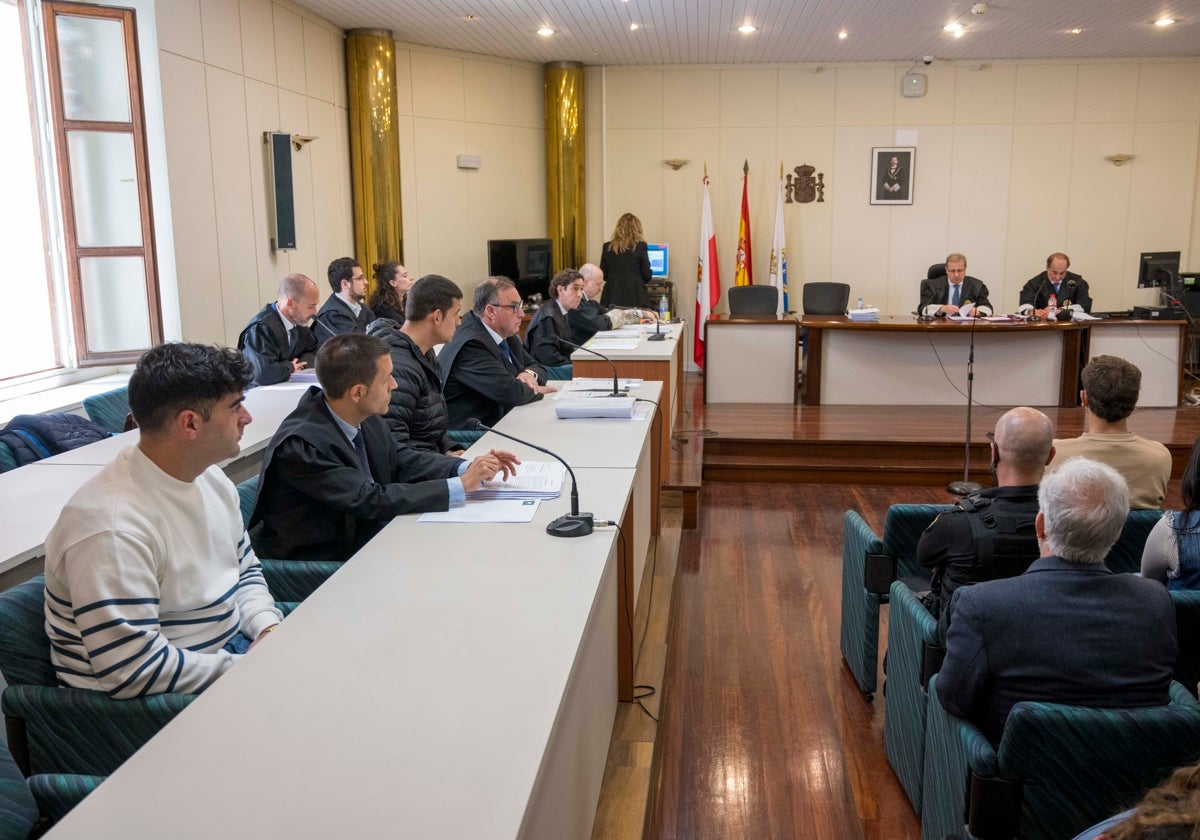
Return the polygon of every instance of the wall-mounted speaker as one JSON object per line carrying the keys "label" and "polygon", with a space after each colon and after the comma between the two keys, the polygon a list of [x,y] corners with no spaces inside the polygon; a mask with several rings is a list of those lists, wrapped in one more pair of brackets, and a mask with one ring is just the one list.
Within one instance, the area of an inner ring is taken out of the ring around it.
{"label": "wall-mounted speaker", "polygon": [[296,237],[295,212],[292,160],[292,138],[289,133],[275,132],[264,132],[264,146],[266,153],[267,184],[269,195],[268,206],[271,212],[270,224],[271,246],[273,250],[296,250]]}

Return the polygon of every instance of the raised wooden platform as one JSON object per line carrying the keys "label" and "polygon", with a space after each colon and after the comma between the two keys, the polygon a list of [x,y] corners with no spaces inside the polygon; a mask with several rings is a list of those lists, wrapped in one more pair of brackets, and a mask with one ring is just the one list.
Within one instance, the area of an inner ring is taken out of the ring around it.
{"label": "raised wooden platform", "polygon": [[[672,458],[671,487],[698,495],[703,481],[735,481],[940,486],[962,477],[965,445],[966,408],[938,406],[820,406],[733,404],[704,404],[701,398],[702,377],[690,373],[686,381],[682,417]],[[1200,431],[1200,407],[1187,406],[1176,409],[1155,408],[1137,410],[1129,422],[1132,432],[1166,443],[1174,458],[1173,478],[1179,479]],[[987,433],[1009,406],[976,406],[972,414],[971,479],[989,485]],[[1082,408],[1043,407],[1060,437],[1074,437],[1083,432],[1084,413]],[[695,462],[699,445],[699,467]]]}

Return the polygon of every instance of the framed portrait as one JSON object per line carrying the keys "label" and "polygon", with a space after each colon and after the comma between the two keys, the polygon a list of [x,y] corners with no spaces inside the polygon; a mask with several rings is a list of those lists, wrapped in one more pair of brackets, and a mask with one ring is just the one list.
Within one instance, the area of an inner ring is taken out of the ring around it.
{"label": "framed portrait", "polygon": [[874,205],[913,205],[913,190],[915,163],[915,147],[873,147],[872,152],[871,197],[870,203]]}

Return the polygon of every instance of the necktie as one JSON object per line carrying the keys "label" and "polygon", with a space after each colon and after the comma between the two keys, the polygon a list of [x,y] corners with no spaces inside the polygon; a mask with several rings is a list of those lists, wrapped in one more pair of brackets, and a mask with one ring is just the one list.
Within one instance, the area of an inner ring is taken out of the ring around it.
{"label": "necktie", "polygon": [[960,296],[961,284],[953,285],[952,283],[951,290],[951,296],[950,305],[958,306],[960,302]]}
{"label": "necktie", "polygon": [[502,353],[506,361],[512,366],[513,361],[510,348],[506,340],[502,340],[499,345]]}
{"label": "necktie", "polygon": [[364,438],[360,429],[356,434],[353,440],[353,444],[357,453],[363,473],[367,479],[373,482],[373,477],[370,470]]}
{"label": "necktie", "polygon": [[287,332],[289,345],[288,358],[291,359],[296,357],[297,346],[298,330],[294,327]]}
{"label": "necktie", "polygon": [[1054,285],[1053,283],[1054,293],[1057,299],[1060,293],[1060,284],[1056,283]]}

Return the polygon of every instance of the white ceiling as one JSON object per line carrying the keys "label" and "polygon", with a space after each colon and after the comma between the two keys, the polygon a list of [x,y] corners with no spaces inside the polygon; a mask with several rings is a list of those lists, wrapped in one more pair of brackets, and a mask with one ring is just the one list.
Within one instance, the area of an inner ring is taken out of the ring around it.
{"label": "white ceiling", "polygon": [[[538,63],[567,59],[591,65],[816,63],[914,60],[926,54],[944,60],[1059,59],[1200,56],[1200,0],[997,0],[981,15],[973,14],[971,0],[622,0],[295,0],[341,28],[386,28],[402,42]],[[965,36],[956,39],[941,30],[953,20],[964,24]],[[1154,19],[1170,16],[1179,22],[1164,29],[1153,25]],[[745,36],[735,30],[746,21],[760,30]],[[557,32],[547,39],[534,33],[542,25]]]}

